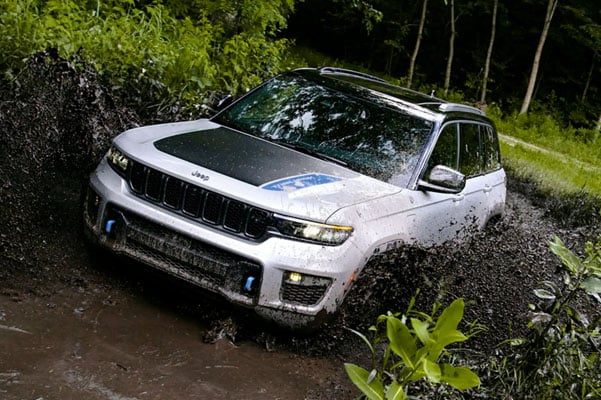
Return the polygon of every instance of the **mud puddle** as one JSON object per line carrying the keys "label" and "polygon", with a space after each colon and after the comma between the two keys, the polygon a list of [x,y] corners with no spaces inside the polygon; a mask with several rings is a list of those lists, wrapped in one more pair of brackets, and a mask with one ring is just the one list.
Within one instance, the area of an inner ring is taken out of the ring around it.
{"label": "mud puddle", "polygon": [[150,301],[143,296],[133,295],[126,289],[93,285],[83,289],[66,288],[48,296],[34,296],[6,292],[0,297],[0,398],[7,399],[216,399],[297,399],[312,398],[311,393],[326,393],[338,386],[336,398],[344,398],[346,380],[341,364],[338,360],[304,356],[283,351],[272,352],[251,341],[232,342],[226,335],[217,335],[211,344],[202,340],[207,331],[193,316]]}

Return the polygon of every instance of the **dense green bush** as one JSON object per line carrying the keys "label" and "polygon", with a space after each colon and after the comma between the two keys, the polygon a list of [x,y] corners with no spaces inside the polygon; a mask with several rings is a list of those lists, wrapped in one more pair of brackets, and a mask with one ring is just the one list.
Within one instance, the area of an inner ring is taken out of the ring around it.
{"label": "dense green bush", "polygon": [[[31,54],[50,48],[57,48],[61,56],[69,59],[76,54],[85,61],[94,65],[98,72],[111,87],[139,98],[141,106],[160,106],[178,100],[187,104],[198,103],[211,92],[227,91],[237,95],[281,70],[289,41],[274,38],[274,33],[285,25],[285,15],[292,10],[293,0],[244,1],[197,1],[183,4],[197,8],[187,16],[181,8],[173,10],[160,2],[153,2],[138,9],[133,1],[100,1],[92,2],[69,0],[3,0],[0,4],[0,50],[3,55],[0,68],[9,79],[23,66],[23,61]],[[173,7],[177,6],[176,2],[170,1]]]}

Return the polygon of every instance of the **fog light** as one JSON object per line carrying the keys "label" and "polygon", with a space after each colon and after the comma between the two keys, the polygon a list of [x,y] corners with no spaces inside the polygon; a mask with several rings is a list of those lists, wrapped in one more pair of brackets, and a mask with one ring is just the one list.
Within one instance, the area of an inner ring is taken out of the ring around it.
{"label": "fog light", "polygon": [[253,291],[253,284],[255,280],[255,277],[251,276],[248,276],[246,279],[244,286],[244,290],[247,292],[249,292]]}
{"label": "fog light", "polygon": [[288,275],[286,281],[290,283],[300,284],[302,281],[302,276],[300,273],[294,272],[290,272],[286,274]]}
{"label": "fog light", "polygon": [[283,302],[307,306],[317,304],[324,296],[332,282],[331,278],[322,277],[298,273],[299,272],[286,271],[283,276],[283,280],[280,292],[280,297]]}

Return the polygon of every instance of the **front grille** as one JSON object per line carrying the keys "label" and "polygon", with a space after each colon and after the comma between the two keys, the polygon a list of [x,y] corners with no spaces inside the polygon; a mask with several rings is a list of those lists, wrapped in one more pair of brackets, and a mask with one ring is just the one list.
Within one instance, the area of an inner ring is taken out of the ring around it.
{"label": "front grille", "polygon": [[327,285],[309,286],[300,285],[284,282],[282,288],[281,296],[283,301],[287,302],[296,303],[307,306],[317,304],[322,298],[328,286]]}
{"label": "front grille", "polygon": [[257,263],[210,245],[203,243],[154,223],[132,213],[121,210],[111,206],[107,214],[107,218],[117,220],[121,233],[113,233],[113,237],[121,237],[125,253],[138,260],[164,271],[203,287],[216,290],[223,289],[250,297],[255,297],[257,290],[244,290],[244,285],[248,277],[252,276],[256,282],[255,287],[259,287],[263,268]]}
{"label": "front grille", "polygon": [[219,194],[180,180],[137,162],[132,162],[127,175],[130,188],[137,195],[146,200],[163,206],[197,221],[249,239],[261,240],[267,231],[271,214],[264,210],[243,203]]}

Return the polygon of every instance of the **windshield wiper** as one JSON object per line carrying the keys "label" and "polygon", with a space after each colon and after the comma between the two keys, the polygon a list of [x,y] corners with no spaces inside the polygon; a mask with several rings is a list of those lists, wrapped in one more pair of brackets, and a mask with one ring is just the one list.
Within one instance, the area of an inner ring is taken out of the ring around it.
{"label": "windshield wiper", "polygon": [[345,162],[339,159],[317,151],[311,149],[294,143],[277,140],[270,139],[270,141],[283,146],[300,152],[309,155],[316,157],[323,160],[332,162],[346,167],[349,165]]}

